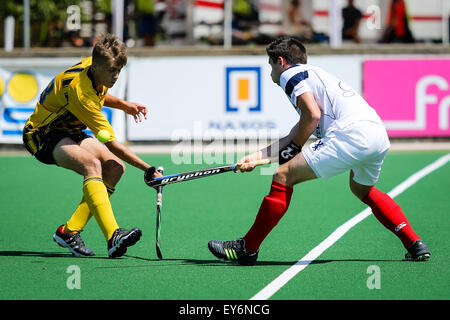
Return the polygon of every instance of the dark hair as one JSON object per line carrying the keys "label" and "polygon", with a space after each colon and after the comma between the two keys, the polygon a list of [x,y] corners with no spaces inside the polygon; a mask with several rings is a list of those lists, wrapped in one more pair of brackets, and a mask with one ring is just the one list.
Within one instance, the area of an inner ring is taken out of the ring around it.
{"label": "dark hair", "polygon": [[292,65],[297,64],[307,64],[307,55],[305,46],[298,40],[294,38],[290,37],[282,37],[275,40],[268,45],[265,51],[274,63],[280,56],[284,58],[288,64]]}
{"label": "dark hair", "polygon": [[94,61],[98,63],[102,63],[106,61],[113,61],[113,64],[118,67],[122,67],[126,65],[127,61],[126,51],[124,43],[115,35],[111,34],[103,33],[99,38],[95,44],[93,48],[92,55]]}

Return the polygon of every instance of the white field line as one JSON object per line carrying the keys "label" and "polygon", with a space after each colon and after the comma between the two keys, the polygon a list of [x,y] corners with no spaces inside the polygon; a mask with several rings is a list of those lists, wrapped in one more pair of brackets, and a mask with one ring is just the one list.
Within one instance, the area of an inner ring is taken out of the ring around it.
{"label": "white field line", "polygon": [[[267,300],[300,272],[306,268],[310,263],[316,259],[353,227],[362,221],[372,213],[369,207],[365,209],[339,227],[330,235],[295,264],[285,271],[249,300]],[[441,157],[429,165],[412,175],[389,192],[388,194],[393,198],[397,196],[416,183],[425,176],[445,165],[450,159],[450,153]]]}

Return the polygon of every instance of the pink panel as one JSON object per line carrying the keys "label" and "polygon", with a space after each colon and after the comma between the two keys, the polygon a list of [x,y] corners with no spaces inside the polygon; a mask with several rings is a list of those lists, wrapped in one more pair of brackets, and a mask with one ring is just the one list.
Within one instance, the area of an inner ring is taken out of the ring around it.
{"label": "pink panel", "polygon": [[450,59],[424,59],[422,60],[366,60],[363,65],[363,95],[368,102],[378,113],[385,124],[391,137],[437,137],[450,136],[449,120],[450,98]]}

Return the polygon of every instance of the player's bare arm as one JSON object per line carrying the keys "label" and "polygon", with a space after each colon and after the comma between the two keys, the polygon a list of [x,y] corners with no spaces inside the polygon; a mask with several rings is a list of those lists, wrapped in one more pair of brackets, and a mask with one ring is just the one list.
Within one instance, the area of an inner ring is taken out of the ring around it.
{"label": "player's bare arm", "polygon": [[[117,141],[116,139],[105,144],[112,153],[122,160],[135,167],[144,171],[151,167],[151,166],[141,159],[132,151],[124,145]],[[154,171],[153,178],[156,178],[162,176],[158,171]]]}
{"label": "player's bare arm", "polygon": [[125,101],[119,98],[113,96],[109,94],[106,94],[105,99],[105,105],[109,106],[109,107],[121,110],[130,115],[134,118],[135,122],[141,122],[147,118],[148,108],[143,105],[138,103]]}
{"label": "player's bare arm", "polygon": [[248,172],[253,170],[256,166],[252,165],[251,162],[252,162],[264,159],[270,159],[276,162],[278,158],[280,150],[284,149],[294,138],[297,134],[299,126],[299,122],[297,122],[291,129],[289,133],[272,144],[262,149],[244,157],[240,159],[237,163],[241,172]]}
{"label": "player's bare arm", "polygon": [[288,161],[301,151],[301,148],[313,133],[317,127],[320,119],[321,113],[312,93],[310,92],[306,92],[298,97],[297,98],[297,105],[302,113],[299,123],[294,126],[286,137],[281,138],[278,142],[271,145],[266,148],[256,152],[241,159],[237,162],[242,172],[251,171],[256,167],[250,163],[254,161],[267,158],[272,158],[278,155],[280,164]]}
{"label": "player's bare arm", "polygon": [[299,154],[302,150],[303,146],[316,129],[319,123],[321,115],[321,112],[313,95],[312,92],[307,91],[296,98],[296,104],[301,113],[301,115],[297,130],[295,133],[285,146],[280,146],[278,161],[280,165],[282,165],[288,162]]}
{"label": "player's bare arm", "polygon": [[302,115],[299,122],[298,130],[295,136],[292,140],[296,145],[302,147],[313,133],[317,127],[321,116],[321,112],[313,95],[311,92],[306,92],[301,95],[297,97],[297,105],[301,111]]}
{"label": "player's bare arm", "polygon": [[264,148],[242,158],[237,162],[240,172],[247,172],[251,171],[256,167],[250,163],[252,162],[264,159],[271,159],[273,162],[278,157],[279,151],[287,146],[290,141],[294,138],[297,133],[298,129],[299,123],[296,123],[290,131],[289,134],[283,137],[272,144]]}

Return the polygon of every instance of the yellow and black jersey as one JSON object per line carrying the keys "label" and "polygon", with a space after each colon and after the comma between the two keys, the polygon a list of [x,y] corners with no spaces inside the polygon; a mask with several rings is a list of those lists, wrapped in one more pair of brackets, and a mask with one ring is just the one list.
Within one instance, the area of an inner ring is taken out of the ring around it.
{"label": "yellow and black jersey", "polygon": [[37,133],[44,135],[52,130],[61,130],[67,132],[77,134],[88,127],[95,135],[101,130],[107,130],[111,135],[110,141],[115,140],[115,136],[112,127],[105,117],[101,112],[107,91],[107,87],[103,87],[100,93],[94,87],[92,77],[89,70],[92,63],[92,57],[88,57],[77,64],[69,68],[55,77],[41,94],[35,110],[26,123],[24,129],[24,135],[30,137]]}

